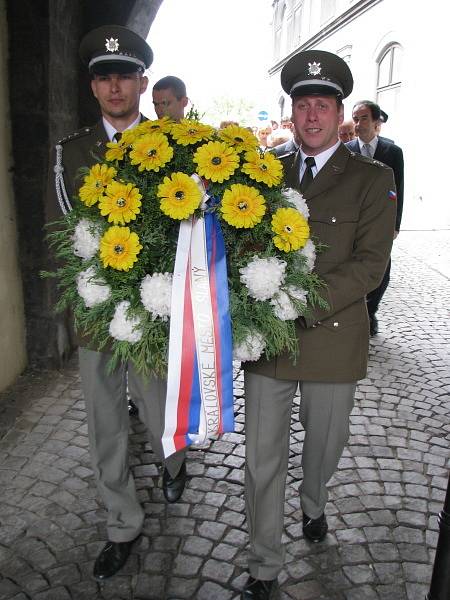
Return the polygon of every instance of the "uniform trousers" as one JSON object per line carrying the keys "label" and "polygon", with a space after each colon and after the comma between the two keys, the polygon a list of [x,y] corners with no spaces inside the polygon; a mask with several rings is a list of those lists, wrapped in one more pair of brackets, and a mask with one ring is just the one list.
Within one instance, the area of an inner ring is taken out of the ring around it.
{"label": "uniform trousers", "polygon": [[383,278],[381,282],[377,288],[368,293],[366,298],[368,313],[370,318],[375,316],[382,298],[389,284],[390,280],[391,263],[391,259],[389,259]]}
{"label": "uniform trousers", "polygon": [[[153,377],[144,378],[136,372],[132,363],[122,363],[111,373],[106,369],[112,354],[105,352],[98,352],[83,348],[79,348],[79,357],[81,381],[86,405],[89,443],[91,461],[99,492],[107,510],[107,527],[108,539],[113,542],[124,542],[133,540],[142,530],[144,519],[144,512],[137,497],[134,479],[129,467],[128,450],[129,420],[127,394],[127,379],[130,393],[138,407],[140,417],[147,428],[153,450],[160,460],[164,460],[161,440],[164,426],[166,387],[166,380]],[[165,459],[165,466],[173,478],[177,474],[185,457],[185,452],[181,451]]]}
{"label": "uniform trousers", "polygon": [[255,578],[266,580],[275,579],[284,565],[284,550],[281,543],[284,520],[285,488],[289,457],[290,427],[292,404],[299,384],[301,393],[300,412],[300,421],[305,431],[302,458],[303,480],[299,488],[302,511],[313,519],[318,518],[324,511],[328,496],[326,485],[336,469],[349,435],[349,416],[353,407],[356,383],[329,383],[302,381],[280,380],[253,373],[245,372],[245,395],[246,463],[245,484],[246,508],[250,542],[250,549],[248,561],[250,574]]}

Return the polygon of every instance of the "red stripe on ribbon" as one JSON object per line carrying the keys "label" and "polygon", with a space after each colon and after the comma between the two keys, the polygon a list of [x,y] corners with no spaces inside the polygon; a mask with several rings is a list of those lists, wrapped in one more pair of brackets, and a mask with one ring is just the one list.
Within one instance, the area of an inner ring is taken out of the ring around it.
{"label": "red stripe on ribbon", "polygon": [[177,415],[177,428],[174,437],[174,441],[176,452],[186,446],[185,437],[188,431],[189,425],[189,414],[193,375],[193,369],[195,350],[195,343],[193,317],[191,298],[190,272],[191,268],[191,263],[189,258],[186,271],[184,298],[184,313],[182,339],[182,352],[181,365],[180,384]]}

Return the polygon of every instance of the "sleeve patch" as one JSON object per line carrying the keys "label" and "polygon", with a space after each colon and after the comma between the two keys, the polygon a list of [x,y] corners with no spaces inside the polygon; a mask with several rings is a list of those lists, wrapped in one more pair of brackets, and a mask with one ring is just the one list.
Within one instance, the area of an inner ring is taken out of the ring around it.
{"label": "sleeve patch", "polygon": [[388,193],[388,198],[395,201],[397,199],[397,195],[395,191],[391,190]]}

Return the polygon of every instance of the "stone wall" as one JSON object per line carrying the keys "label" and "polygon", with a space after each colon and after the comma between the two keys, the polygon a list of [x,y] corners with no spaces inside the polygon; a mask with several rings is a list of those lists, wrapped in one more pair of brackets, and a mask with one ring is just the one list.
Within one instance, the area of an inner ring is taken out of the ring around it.
{"label": "stone wall", "polygon": [[[8,115],[8,90],[14,164],[13,179],[14,200],[19,238],[19,257],[24,295],[24,309],[26,324],[26,348],[29,366],[58,367],[67,356],[68,340],[64,333],[67,329],[62,318],[54,316],[53,307],[57,295],[54,283],[41,279],[39,273],[51,264],[44,231],[45,219],[44,205],[49,169],[49,148],[60,138],[81,126],[95,122],[99,116],[98,108],[90,93],[89,79],[78,57],[78,44],[84,33],[95,27],[108,23],[127,24],[130,17],[133,23],[139,23],[139,33],[145,36],[162,0],[84,0],[77,2],[69,0],[0,0],[0,20],[8,35],[1,35],[2,50],[6,50],[6,40],[9,39],[9,80],[2,76],[2,81],[8,83],[7,90],[3,90],[5,106],[0,106],[2,115]],[[11,160],[0,155],[0,168],[8,168]],[[14,231],[5,235],[12,249],[14,242]],[[14,309],[21,314],[22,306],[18,300]],[[23,358],[20,363],[22,370],[24,362]],[[21,335],[14,334],[18,341]]]}
{"label": "stone wall", "polygon": [[6,11],[4,0],[0,0],[0,199],[0,271],[1,275],[0,298],[0,390],[8,386],[23,369],[26,363],[25,338],[25,326],[23,308],[23,300],[18,255],[18,244],[16,210],[14,205],[11,172],[13,165],[11,146],[11,135],[9,119],[9,108],[7,83],[8,79],[7,64],[7,34]]}

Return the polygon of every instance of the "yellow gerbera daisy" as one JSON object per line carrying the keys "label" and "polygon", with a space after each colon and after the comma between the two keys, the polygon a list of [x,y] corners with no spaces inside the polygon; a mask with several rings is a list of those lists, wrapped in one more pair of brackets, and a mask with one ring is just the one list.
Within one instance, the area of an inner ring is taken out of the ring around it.
{"label": "yellow gerbera daisy", "polygon": [[102,164],[96,164],[91,167],[89,174],[85,176],[83,185],[79,188],[79,196],[81,201],[88,206],[93,206],[103,195],[106,186],[110,183],[117,172],[115,168]]}
{"label": "yellow gerbera daisy", "polygon": [[122,144],[122,140],[119,142],[108,142],[106,145],[108,149],[105,154],[105,157],[107,161],[123,160],[126,150],[126,146]]}
{"label": "yellow gerbera daisy", "polygon": [[198,166],[198,174],[214,182],[222,182],[230,178],[237,168],[239,163],[239,158],[236,151],[223,142],[210,142],[199,147],[194,155],[193,160]]}
{"label": "yellow gerbera daisy", "polygon": [[219,131],[218,136],[219,134],[220,139],[232,146],[239,152],[246,150],[251,150],[258,146],[258,141],[252,132],[242,127],[235,125],[230,125]]}
{"label": "yellow gerbera daisy", "polygon": [[138,166],[140,172],[145,170],[158,172],[160,168],[172,159],[173,155],[173,148],[169,145],[168,138],[163,134],[159,132],[154,132],[139,137],[133,144],[133,148],[130,152],[131,163]]}
{"label": "yellow gerbera daisy", "polygon": [[174,123],[169,117],[165,116],[160,119],[152,120],[147,120],[140,123],[135,129],[136,133],[139,135],[156,132],[165,133],[170,133],[172,127]]}
{"label": "yellow gerbera daisy", "polygon": [[99,202],[99,208],[102,216],[108,215],[108,221],[116,225],[120,224],[123,225],[135,219],[140,210],[142,196],[134,185],[130,183],[125,184],[117,181],[112,181],[107,187],[104,195]]}
{"label": "yellow gerbera daisy", "polygon": [[242,167],[242,171],[257,182],[262,182],[271,187],[280,183],[282,176],[282,164],[280,160],[269,152],[264,153],[254,150],[246,152],[244,156],[246,161]]}
{"label": "yellow gerbera daisy", "polygon": [[281,250],[288,252],[302,248],[309,238],[310,231],[308,222],[300,212],[293,208],[280,208],[274,214],[272,218],[272,229],[276,234],[273,239],[275,246]]}
{"label": "yellow gerbera daisy", "polygon": [[125,154],[127,150],[132,144],[138,136],[137,126],[133,128],[122,132],[121,137],[119,141],[108,142],[106,145],[108,149],[105,154],[106,160],[110,161],[119,160],[123,160]]}
{"label": "yellow gerbera daisy", "polygon": [[142,248],[137,234],[133,232],[127,227],[122,227],[114,225],[107,230],[100,240],[100,256],[104,267],[111,267],[117,270],[127,271],[131,269],[137,260],[137,256]]}
{"label": "yellow gerbera daisy", "polygon": [[178,144],[185,146],[199,142],[211,138],[215,130],[212,126],[206,125],[194,120],[182,119],[180,122],[173,125],[171,130],[171,134]]}
{"label": "yellow gerbera daisy", "polygon": [[221,206],[221,210],[224,220],[231,225],[237,228],[252,228],[261,221],[266,211],[265,200],[256,188],[240,184],[234,184],[224,192]]}
{"label": "yellow gerbera daisy", "polygon": [[157,195],[161,200],[160,205],[162,212],[172,218],[181,220],[189,217],[199,205],[201,201],[202,195],[198,186],[192,178],[181,172],[174,172],[170,178],[166,176],[163,181],[158,187]]}

